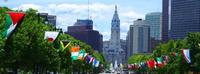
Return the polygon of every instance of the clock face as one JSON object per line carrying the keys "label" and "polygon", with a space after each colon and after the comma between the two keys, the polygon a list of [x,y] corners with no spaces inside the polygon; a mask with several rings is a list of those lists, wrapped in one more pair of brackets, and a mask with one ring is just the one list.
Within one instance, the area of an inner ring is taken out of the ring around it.
{"label": "clock face", "polygon": [[119,25],[116,25],[116,27],[119,27]]}

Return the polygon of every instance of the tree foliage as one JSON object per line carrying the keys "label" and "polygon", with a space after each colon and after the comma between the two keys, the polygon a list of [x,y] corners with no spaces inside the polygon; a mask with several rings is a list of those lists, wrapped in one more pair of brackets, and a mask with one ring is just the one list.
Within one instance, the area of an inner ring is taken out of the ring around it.
{"label": "tree foliage", "polygon": [[[43,73],[48,70],[49,71],[71,73],[75,67],[77,69],[80,71],[87,71],[92,70],[92,66],[85,63],[85,61],[80,61],[82,60],[76,61],[72,61],[70,56],[72,55],[69,51],[71,46],[78,45],[83,49],[84,49],[89,53],[95,57],[102,62],[105,62],[104,57],[98,53],[94,52],[91,47],[85,43],[78,40],[67,34],[60,34],[58,38],[54,43],[54,44],[44,39],[44,35],[45,31],[56,31],[55,28],[50,25],[46,24],[43,23],[44,19],[40,17],[38,17],[37,12],[36,10],[30,9],[25,12],[26,14],[22,23],[17,27],[15,31],[7,40],[2,38],[2,35],[0,34],[0,61],[1,59],[0,66],[0,73],[5,71],[7,69],[19,69],[24,71],[27,72],[38,70],[42,73]],[[0,32],[1,34],[3,32],[5,24],[5,15],[7,11],[13,11],[7,8],[1,8],[0,11]],[[58,48],[59,46],[59,41],[62,40],[68,40],[72,42],[68,48],[63,51],[63,50]],[[40,20],[37,19],[40,18]]]}
{"label": "tree foliage", "polygon": [[131,64],[140,62],[144,62],[150,59],[151,55],[150,57],[150,54],[135,54],[128,59],[128,63]]}
{"label": "tree foliage", "polygon": [[[169,59],[168,64],[161,68],[158,68],[152,71],[155,71],[162,74],[162,73],[173,74],[181,74],[191,72],[200,72],[200,40],[200,33],[198,32],[195,33],[188,33],[187,37],[183,38],[185,39],[177,40],[170,40],[166,43],[163,43],[159,45],[156,47],[151,55],[151,58],[161,57],[166,55],[169,56]],[[137,55],[133,55],[133,56],[129,58],[129,63],[136,63],[144,61],[146,61],[146,60],[142,58],[146,55],[141,54]],[[186,62],[184,58],[181,50],[183,49],[189,49],[190,51],[190,55],[192,63],[190,64]],[[176,56],[173,54],[175,53],[179,54]]]}

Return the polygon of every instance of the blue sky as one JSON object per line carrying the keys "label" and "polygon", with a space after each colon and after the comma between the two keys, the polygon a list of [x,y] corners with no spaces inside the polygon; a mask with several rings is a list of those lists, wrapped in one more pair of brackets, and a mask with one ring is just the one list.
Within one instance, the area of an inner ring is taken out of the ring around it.
{"label": "blue sky", "polygon": [[[128,31],[130,25],[134,23],[132,22],[138,18],[144,18],[145,14],[152,12],[161,12],[162,6],[162,0],[90,0],[90,18],[93,20],[94,24],[94,29],[100,31],[101,35],[102,33],[104,37],[104,40],[109,40],[110,38],[110,31],[111,21],[114,11],[114,6],[117,5],[118,5],[118,13],[121,20],[121,38],[124,39],[125,39],[127,31]],[[71,26],[76,20],[77,19],[85,19],[88,17],[87,14],[87,6],[88,0],[8,0],[8,2],[4,2],[4,0],[0,0],[0,6],[7,6],[12,9],[19,9],[26,10],[29,8],[39,9],[39,12],[48,12],[48,13],[53,15],[57,15],[57,24],[59,28],[63,28],[63,30],[67,31],[67,26]]]}

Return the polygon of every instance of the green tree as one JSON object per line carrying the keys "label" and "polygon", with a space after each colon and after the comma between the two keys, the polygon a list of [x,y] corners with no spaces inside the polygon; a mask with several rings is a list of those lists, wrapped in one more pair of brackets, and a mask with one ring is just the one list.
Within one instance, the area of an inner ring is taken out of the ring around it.
{"label": "green tree", "polygon": [[128,63],[131,64],[135,63],[144,62],[150,59],[151,58],[151,54],[135,54],[133,55],[128,59]]}
{"label": "green tree", "polygon": [[[45,73],[45,71],[63,72],[66,73],[71,74],[74,68],[75,69],[79,71],[92,71],[92,67],[93,68],[91,64],[89,65],[85,63],[86,62],[81,60],[73,61],[71,59],[71,57],[70,48],[75,45],[80,45],[81,49],[85,49],[87,53],[94,56],[96,58],[102,62],[100,63],[105,63],[105,61],[104,57],[100,54],[92,50],[91,46],[87,45],[87,44],[76,39],[67,34],[60,34],[57,40],[53,43],[51,43],[46,40],[44,40],[44,35],[45,31],[55,31],[55,28],[49,25],[43,23],[44,19],[40,17],[36,14],[37,10],[30,9],[25,12],[26,14],[25,18],[21,24],[15,31],[11,36],[11,37],[6,40],[2,38],[1,34],[0,37],[0,60],[4,60],[0,62],[0,74],[2,70],[4,73],[6,69],[12,69],[16,71],[18,69],[28,72],[40,71],[40,73]],[[0,11],[0,16],[3,18],[0,18],[0,28],[0,32],[2,33],[4,29],[5,23],[5,15],[7,11],[12,11],[7,8],[2,8],[2,11]],[[61,50],[63,49],[59,49],[59,41],[62,40],[68,40],[72,42],[68,48],[63,51]],[[40,18],[40,20],[37,19]]]}
{"label": "green tree", "polygon": [[191,63],[190,67],[193,72],[200,72],[200,58],[199,60],[200,56],[200,33],[189,33],[187,37],[186,36],[187,42],[190,47],[189,47],[191,51],[190,54],[191,54],[191,58],[192,64]]}

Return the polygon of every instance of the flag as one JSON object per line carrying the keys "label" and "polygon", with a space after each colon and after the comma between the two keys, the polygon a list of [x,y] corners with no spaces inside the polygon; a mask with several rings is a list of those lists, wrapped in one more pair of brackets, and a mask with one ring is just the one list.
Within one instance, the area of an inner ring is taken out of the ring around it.
{"label": "flag", "polygon": [[135,70],[139,68],[139,67],[136,62],[135,64],[134,62],[133,67],[134,71]]}
{"label": "flag", "polygon": [[95,67],[99,67],[100,61],[97,60],[97,62],[95,66]]}
{"label": "flag", "polygon": [[109,67],[109,70],[113,71],[114,70],[113,67],[113,63],[111,63]]}
{"label": "flag", "polygon": [[67,42],[68,41],[60,41],[60,45],[63,52],[71,43],[71,41]]}
{"label": "flag", "polygon": [[89,63],[93,63],[93,62],[95,58],[93,57],[91,57]]}
{"label": "flag", "polygon": [[174,52],[172,52],[172,55],[176,57],[178,57],[178,53]]}
{"label": "flag", "polygon": [[135,68],[135,64],[131,64],[131,69],[134,70]]}
{"label": "flag", "polygon": [[90,63],[91,55],[88,55],[86,58],[86,63],[90,64],[88,63]]}
{"label": "flag", "polygon": [[132,65],[130,64],[128,64],[128,69],[132,69]]}
{"label": "flag", "polygon": [[99,67],[99,61],[95,59],[93,61],[93,66],[95,67]]}
{"label": "flag", "polygon": [[190,54],[190,53],[189,49],[182,49],[182,53],[184,56],[185,60],[189,63],[191,63]]}
{"label": "flag", "polygon": [[59,32],[53,31],[45,31],[45,34],[44,39],[46,39],[50,42],[54,42],[58,36],[59,34]]}
{"label": "flag", "polygon": [[93,64],[92,64],[94,67],[97,62],[95,58],[93,61]]}
{"label": "flag", "polygon": [[79,53],[78,58],[79,60],[83,60],[88,54],[89,53],[86,53],[84,49],[81,49]]}
{"label": "flag", "polygon": [[154,59],[149,59],[151,60],[147,61],[148,66],[150,69],[154,69],[156,67],[156,63]]}
{"label": "flag", "polygon": [[142,69],[146,69],[146,63],[145,62],[141,62],[141,67]]}
{"label": "flag", "polygon": [[169,56],[165,55],[161,58],[163,58],[163,64],[166,65],[167,65],[167,64],[169,60]]}
{"label": "flag", "polygon": [[80,48],[79,46],[75,47],[72,47],[71,50],[71,56],[72,60],[77,60],[78,58],[78,56]]}
{"label": "flag", "polygon": [[120,63],[120,68],[123,69],[124,67],[122,63]]}
{"label": "flag", "polygon": [[163,65],[162,62],[162,58],[158,57],[156,58],[157,64],[157,65],[160,69]]}
{"label": "flag", "polygon": [[6,14],[6,18],[5,31],[3,33],[3,38],[6,38],[7,39],[12,33],[15,29],[20,23],[23,18],[24,18],[25,14],[21,12],[9,12]]}

